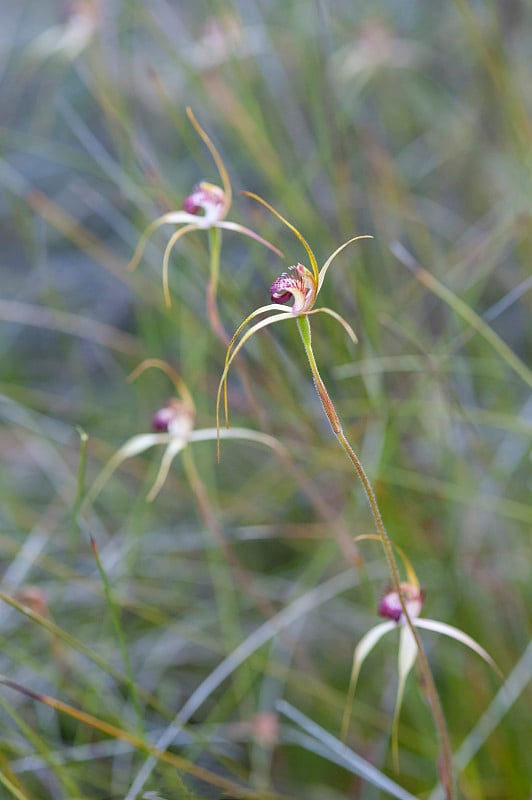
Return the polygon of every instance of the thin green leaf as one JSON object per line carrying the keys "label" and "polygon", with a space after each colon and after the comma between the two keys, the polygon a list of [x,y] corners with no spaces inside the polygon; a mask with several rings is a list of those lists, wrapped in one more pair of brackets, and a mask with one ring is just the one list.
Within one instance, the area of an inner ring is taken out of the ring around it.
{"label": "thin green leaf", "polygon": [[371,784],[378,787],[399,800],[415,800],[411,794],[389,778],[376,768],[315,722],[296,709],[284,700],[277,700],[276,705],[277,710],[283,714],[308,733],[311,740],[316,743],[317,747],[311,748],[316,752],[366,780]]}
{"label": "thin green leaf", "polygon": [[434,275],[423,268],[399,242],[392,242],[391,249],[393,253],[414,275],[425,286],[447,304],[485,339],[514,372],[519,375],[528,386],[532,387],[532,371],[517,355],[474,310],[442,283],[436,279]]}

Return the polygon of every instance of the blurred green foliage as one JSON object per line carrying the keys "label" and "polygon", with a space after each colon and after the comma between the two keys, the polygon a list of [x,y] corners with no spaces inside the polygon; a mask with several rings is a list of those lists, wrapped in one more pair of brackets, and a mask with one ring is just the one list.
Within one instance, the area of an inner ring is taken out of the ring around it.
{"label": "blurred green foliage", "polygon": [[[5,603],[0,606],[1,673],[134,733],[143,727],[153,742],[204,679],[270,616],[314,590],[323,597],[240,665],[197,707],[172,751],[254,791],[304,799],[377,798],[377,788],[310,750],[296,725],[275,711],[280,697],[338,736],[355,643],[373,623],[387,573],[377,544],[360,543],[365,565],[357,569],[350,537],[373,531],[369,509],[321,414],[294,324],[261,331],[245,348],[230,382],[231,423],[271,433],[288,449],[289,458],[243,442],[224,442],[220,467],[212,441],[189,447],[192,462],[179,458],[155,503],[145,501],[159,463],[154,450],[122,464],[88,513],[76,518],[81,449],[78,425],[88,434],[86,487],[121,443],[143,430],[174,390],[165,375],[148,371],[132,384],[126,378],[144,357],[164,358],[182,375],[195,399],[198,428],[213,427],[215,396],[226,350],[209,328],[205,308],[209,250],[205,233],[193,232],[178,244],[171,261],[172,308],[165,308],[161,287],[162,254],[171,228],[156,232],[136,272],[126,270],[143,228],[163,212],[180,208],[197,180],[218,181],[215,166],[184,114],[189,105],[222,154],[236,190],[230,215],[282,248],[285,260],[230,231],[223,235],[219,305],[223,326],[231,333],[253,309],[268,302],[268,287],[281,272],[307,255],[293,236],[239,190],[257,191],[300,229],[322,262],[341,242],[359,233],[373,234],[338,257],[319,298],[353,324],[361,343],[355,348],[335,322],[319,315],[313,324],[316,357],[348,433],[375,485],[390,536],[406,550],[427,593],[426,614],[461,628],[483,644],[510,678],[501,705],[490,705],[501,687],[482,661],[456,644],[427,633],[424,639],[456,751],[489,707],[492,721],[458,771],[458,797],[512,799],[530,795],[530,656],[513,672],[530,639],[530,384],[451,306],[435,295],[396,257],[399,245],[498,334],[523,364],[531,364],[530,267],[532,179],[530,49],[532,6],[527,0],[457,0],[453,3],[253,0],[142,3],[132,0],[74,3],[61,28],[55,2],[23,1],[6,10],[0,42],[1,403],[0,534],[3,592],[29,603],[121,674],[128,669],[88,534],[94,536],[120,621],[142,709],[141,726],[129,683]],[[126,797],[145,756],[3,688],[0,763],[3,797],[107,800]],[[437,746],[430,716],[415,678],[408,683],[400,729],[401,774],[394,774],[388,749],[397,670],[395,643],[383,642],[360,678],[348,745],[416,796],[435,797]],[[183,796],[172,766],[158,764],[144,787],[170,800]],[[184,778],[198,797],[221,797],[221,789]],[[350,569],[331,596],[321,586]]]}

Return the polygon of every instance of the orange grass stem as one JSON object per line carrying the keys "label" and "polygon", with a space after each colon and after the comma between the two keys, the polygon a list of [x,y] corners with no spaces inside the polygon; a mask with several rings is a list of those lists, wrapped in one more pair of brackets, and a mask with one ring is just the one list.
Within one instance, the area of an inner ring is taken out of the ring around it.
{"label": "orange grass stem", "polygon": [[[10,688],[61,713],[65,714],[83,724],[109,737],[128,743],[131,747],[147,754],[205,782],[218,787],[238,797],[259,800],[273,799],[279,796],[272,793],[258,794],[231,780],[193,763],[187,759],[179,755],[161,750],[151,745],[140,737],[53,697],[37,692],[10,679],[4,675],[0,675],[0,684]],[[174,778],[185,788],[178,775]]]}

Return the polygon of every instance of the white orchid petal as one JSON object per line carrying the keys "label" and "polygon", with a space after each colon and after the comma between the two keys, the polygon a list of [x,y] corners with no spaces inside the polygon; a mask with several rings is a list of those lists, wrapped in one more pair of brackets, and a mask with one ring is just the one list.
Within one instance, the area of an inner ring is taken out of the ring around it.
{"label": "white orchid petal", "polygon": [[267,247],[280,257],[284,255],[279,249],[247,227],[231,221],[225,220],[217,223],[216,227],[232,231],[238,232],[253,239]]}
{"label": "white orchid petal", "polygon": [[188,223],[196,224],[201,228],[200,222],[205,218],[202,216],[196,215],[180,210],[181,211],[170,212],[160,217],[157,221],[160,225],[167,223],[173,224]]}
{"label": "white orchid petal", "polygon": [[398,684],[392,731],[392,748],[393,756],[396,768],[398,769],[398,727],[404,692],[407,679],[415,663],[418,651],[417,645],[413,635],[409,627],[405,623],[401,627],[398,657]]}
{"label": "white orchid petal", "polygon": [[187,439],[180,437],[178,438],[172,438],[167,447],[163,455],[158,473],[154,483],[147,496],[148,502],[152,502],[160,491],[167,477],[174,458],[183,450],[187,443]]}
{"label": "white orchid petal", "polygon": [[108,480],[121,463],[126,460],[140,454],[153,446],[161,444],[168,444],[171,438],[169,434],[165,433],[151,433],[136,435],[130,439],[114,454],[101,471],[95,480],[86,497],[84,504],[92,503],[97,496],[101,491]]}
{"label": "white orchid petal", "polygon": [[388,632],[397,628],[397,624],[392,621],[388,621],[379,624],[366,633],[359,642],[355,649],[354,658],[354,667],[358,666],[358,670],[365,659],[384,635]]}
{"label": "white orchid petal", "polygon": [[347,734],[352,707],[354,695],[360,671],[364,661],[383,636],[387,633],[397,628],[397,624],[392,621],[387,621],[376,626],[368,631],[358,643],[354,651],[352,668],[349,686],[343,716],[341,738],[345,741]]}
{"label": "white orchid petal", "polygon": [[148,242],[151,236],[157,229],[166,224],[171,224],[190,223],[197,226],[198,217],[181,210],[166,213],[152,221],[143,232],[138,243],[132,258],[128,266],[129,271],[133,271],[138,266]]}
{"label": "white orchid petal", "polygon": [[189,436],[187,441],[191,442],[210,441],[219,439],[241,439],[251,441],[263,445],[276,451],[285,454],[287,449],[277,440],[273,437],[263,433],[249,429],[236,427],[236,428],[227,429],[223,428],[218,432],[216,428],[202,429],[192,432]]}
{"label": "white orchid petal", "polygon": [[398,658],[398,667],[399,683],[404,685],[409,674],[415,662],[417,655],[417,645],[413,635],[407,624],[402,624],[401,628]]}
{"label": "white orchid petal", "polygon": [[479,645],[474,639],[459,629],[446,623],[430,619],[420,618],[412,620],[416,627],[425,629],[448,636],[460,642],[475,652],[485,661],[498,673],[501,673],[496,663],[486,650]]}

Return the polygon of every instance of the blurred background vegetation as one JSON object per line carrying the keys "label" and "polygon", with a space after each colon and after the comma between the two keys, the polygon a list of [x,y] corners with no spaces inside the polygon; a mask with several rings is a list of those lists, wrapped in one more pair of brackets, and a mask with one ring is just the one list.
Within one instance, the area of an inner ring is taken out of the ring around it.
{"label": "blurred background vegetation", "polygon": [[[389,796],[333,756],[335,751],[285,712],[293,708],[338,737],[355,643],[377,620],[376,605],[388,579],[378,544],[360,542],[361,567],[351,537],[374,531],[365,501],[321,414],[294,324],[262,331],[244,350],[230,382],[231,424],[268,432],[289,450],[287,459],[254,444],[224,441],[220,467],[213,442],[193,445],[177,460],[156,502],[145,502],[161,456],[154,450],[124,463],[86,514],[78,515],[81,494],[124,440],[150,428],[151,417],[174,391],[165,375],[151,370],[128,384],[127,375],[146,357],[163,358],[182,374],[197,404],[196,428],[211,428],[225,348],[210,330],[204,308],[209,258],[206,234],[193,232],[176,247],[171,264],[172,308],[164,307],[160,265],[169,228],[155,234],[136,272],[126,270],[143,228],[164,211],[179,209],[197,180],[219,181],[212,160],[184,114],[188,104],[217,144],[233,180],[235,195],[229,218],[249,226],[284,249],[285,261],[233,232],[223,236],[219,304],[223,326],[231,332],[253,309],[268,302],[270,282],[306,254],[287,230],[238,190],[257,191],[289,218],[309,240],[321,262],[343,241],[359,233],[373,234],[337,258],[320,298],[348,319],[360,337],[356,348],[332,320],[318,316],[313,325],[316,356],[350,437],[375,485],[390,535],[408,554],[427,593],[424,614],[464,629],[491,653],[508,679],[506,691],[482,661],[456,643],[427,632],[424,638],[456,754],[460,798],[529,798],[532,771],[530,759],[530,436],[531,279],[530,264],[532,192],[530,45],[532,6],[528,0],[457,0],[447,3],[329,0],[92,1],[73,3],[62,16],[56,2],[23,0],[3,9],[0,42],[1,427],[0,536],[3,595],[33,609],[38,618],[2,602],[0,672],[153,742],[226,657],[229,668],[221,684],[206,688],[170,751],[256,793],[314,800]],[[145,756],[126,744],[3,687],[1,694],[0,762],[2,798],[128,800]],[[357,689],[348,746],[417,797],[437,797],[437,740],[417,679],[409,680],[400,727],[401,773],[393,772],[389,743],[396,684],[396,642],[390,637],[370,656]],[[158,763],[137,794],[150,790],[165,798],[234,796],[182,773],[188,790],[178,783],[175,766]],[[404,265],[414,259],[453,294],[439,298]],[[240,664],[237,648],[266,623],[266,635]],[[88,534],[97,542],[105,586]],[[88,435],[85,464],[80,429]]]}

